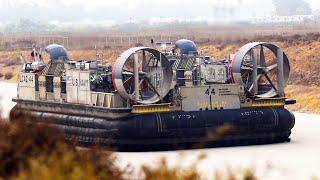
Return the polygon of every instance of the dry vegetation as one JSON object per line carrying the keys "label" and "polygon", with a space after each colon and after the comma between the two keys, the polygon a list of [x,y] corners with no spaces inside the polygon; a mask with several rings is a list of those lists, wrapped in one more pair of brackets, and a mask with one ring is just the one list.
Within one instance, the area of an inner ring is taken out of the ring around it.
{"label": "dry vegetation", "polygon": [[288,97],[294,97],[297,101],[298,103],[290,106],[290,109],[294,111],[304,112],[311,113],[320,113],[320,86],[316,86],[298,85],[291,85],[287,87],[286,92]]}
{"label": "dry vegetation", "polygon": [[[97,147],[90,149],[82,149],[76,148],[76,144],[67,144],[64,140],[64,135],[58,130],[42,125],[35,126],[31,125],[27,115],[21,112],[19,113],[12,113],[10,118],[11,124],[7,123],[0,118],[0,179],[56,179],[120,179],[173,180],[185,180],[204,179],[204,176],[197,169],[197,164],[202,160],[206,158],[206,154],[200,154],[197,160],[187,168],[183,168],[179,166],[171,167],[167,164],[166,160],[162,159],[159,164],[155,165],[154,167],[144,166],[134,174],[134,170],[129,165],[127,168],[121,169],[115,164],[116,158],[111,151],[106,151],[105,149]],[[256,179],[255,172],[251,169],[241,169],[237,171],[229,170],[225,172],[212,171],[216,180],[225,179],[242,179],[251,180]]]}
{"label": "dry vegetation", "polygon": [[97,149],[82,151],[76,150],[75,146],[67,145],[64,141],[64,136],[60,131],[44,126],[35,126],[28,123],[28,118],[23,113],[10,118],[12,123],[8,124],[0,120],[0,178],[8,179],[12,178],[23,179],[102,179],[122,179],[123,172],[113,165],[114,161],[108,152]]}

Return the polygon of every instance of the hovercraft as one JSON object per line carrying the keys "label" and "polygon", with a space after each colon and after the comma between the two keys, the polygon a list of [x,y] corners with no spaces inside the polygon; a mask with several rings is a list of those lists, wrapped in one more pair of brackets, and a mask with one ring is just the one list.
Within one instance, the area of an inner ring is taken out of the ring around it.
{"label": "hovercraft", "polygon": [[113,65],[103,64],[99,60],[91,61],[78,61],[69,59],[66,49],[59,45],[51,45],[46,48],[46,52],[50,54],[50,60],[42,70],[33,71],[29,69],[23,69],[19,76],[18,91],[17,97],[13,99],[17,104],[12,113],[25,112],[32,117],[34,124],[45,124],[56,127],[64,131],[67,140],[75,141],[82,145],[100,145],[128,151],[163,150],[181,148],[226,146],[273,143],[290,141],[290,134],[295,122],[294,115],[284,107],[296,102],[285,97],[284,89],[289,79],[290,67],[288,58],[280,48],[273,44],[262,42],[255,42],[245,45],[227,59],[220,61],[198,53],[195,43],[188,40],[180,40],[175,43],[165,43],[160,47],[138,47],[132,48],[122,53]]}

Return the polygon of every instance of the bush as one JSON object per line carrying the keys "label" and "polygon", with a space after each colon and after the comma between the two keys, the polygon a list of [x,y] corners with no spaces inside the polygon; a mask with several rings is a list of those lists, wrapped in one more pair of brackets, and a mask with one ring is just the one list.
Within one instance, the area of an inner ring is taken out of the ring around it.
{"label": "bush", "polygon": [[15,108],[11,111],[10,118],[10,124],[0,121],[0,179],[9,179],[17,177],[20,179],[44,179],[48,178],[69,179],[123,179],[122,176],[123,172],[118,169],[114,164],[114,160],[110,155],[112,153],[96,148],[89,150],[77,150],[75,145],[69,144],[66,143],[62,132],[54,128],[43,125],[39,125],[31,124],[31,117],[29,117],[24,113]]}
{"label": "bush", "polygon": [[7,72],[6,74],[5,72],[4,78],[5,76],[5,80],[9,80],[13,78],[13,73],[11,72]]}
{"label": "bush", "polygon": [[15,59],[11,60],[7,60],[4,65],[6,67],[18,65],[22,65],[21,64],[19,59]]}
{"label": "bush", "polygon": [[135,46],[138,47],[142,47],[145,46],[141,43],[135,43]]}
{"label": "bush", "polygon": [[[41,124],[36,125],[29,122],[36,121],[36,119],[28,116],[25,112],[19,110],[15,107],[10,114],[10,123],[4,123],[0,118],[0,179],[55,179],[116,179],[142,179],[151,180],[156,179],[160,180],[164,179],[171,180],[191,180],[203,178],[197,169],[197,164],[208,156],[204,153],[199,155],[197,159],[187,168],[181,166],[169,167],[166,160],[162,159],[159,164],[152,168],[149,166],[143,166],[139,174],[133,175],[133,171],[128,165],[125,170],[121,170],[115,165],[116,159],[110,151],[105,151],[105,149],[97,147],[90,149],[81,149],[76,147],[74,143],[66,143],[62,132],[54,128]],[[221,173],[217,172],[214,179],[237,179],[234,177],[242,177],[239,179],[255,180],[254,172],[250,169],[248,169],[243,172],[239,173],[230,170],[228,173]]]}

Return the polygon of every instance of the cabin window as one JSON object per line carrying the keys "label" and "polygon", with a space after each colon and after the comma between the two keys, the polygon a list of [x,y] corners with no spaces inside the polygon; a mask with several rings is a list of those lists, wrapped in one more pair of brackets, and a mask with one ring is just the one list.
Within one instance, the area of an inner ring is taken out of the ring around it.
{"label": "cabin window", "polygon": [[66,81],[61,81],[61,93],[66,93]]}
{"label": "cabin window", "polygon": [[39,91],[39,82],[38,77],[39,79],[38,75],[35,75],[35,91]]}
{"label": "cabin window", "polygon": [[25,72],[29,72],[33,70],[32,67],[32,63],[29,63],[25,64],[25,70],[24,68]]}
{"label": "cabin window", "polygon": [[69,69],[76,69],[76,63],[69,63],[68,65]]}
{"label": "cabin window", "polygon": [[53,78],[55,77],[51,76],[46,76],[46,92],[52,92],[53,94],[53,88],[54,90],[53,83]]}
{"label": "cabin window", "polygon": [[85,63],[80,63],[80,70],[85,70]]}

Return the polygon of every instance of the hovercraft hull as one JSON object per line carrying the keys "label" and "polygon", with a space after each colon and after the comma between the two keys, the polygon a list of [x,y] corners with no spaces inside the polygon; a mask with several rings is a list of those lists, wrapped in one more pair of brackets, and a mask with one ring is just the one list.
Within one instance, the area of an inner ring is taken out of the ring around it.
{"label": "hovercraft hull", "polygon": [[228,110],[190,111],[192,112],[177,111],[161,113],[141,114],[115,119],[96,117],[87,117],[76,115],[65,114],[58,112],[41,112],[29,109],[28,114],[34,117],[36,123],[43,123],[55,126],[64,131],[68,140],[76,141],[82,145],[89,145],[98,144],[114,148],[123,151],[133,151],[164,150],[182,148],[228,146],[273,143],[290,141],[289,137],[292,129],[295,123],[295,118],[291,112],[283,108],[243,108],[245,109]]}

